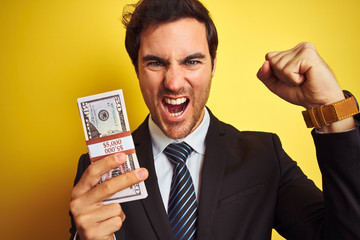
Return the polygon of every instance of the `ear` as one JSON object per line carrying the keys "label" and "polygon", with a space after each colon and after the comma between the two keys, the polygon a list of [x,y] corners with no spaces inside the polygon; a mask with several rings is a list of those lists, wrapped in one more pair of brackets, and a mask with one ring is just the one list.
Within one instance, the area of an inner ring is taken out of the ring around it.
{"label": "ear", "polygon": [[212,75],[211,73],[212,77],[213,77],[215,73],[217,60],[217,55],[216,55],[213,61]]}

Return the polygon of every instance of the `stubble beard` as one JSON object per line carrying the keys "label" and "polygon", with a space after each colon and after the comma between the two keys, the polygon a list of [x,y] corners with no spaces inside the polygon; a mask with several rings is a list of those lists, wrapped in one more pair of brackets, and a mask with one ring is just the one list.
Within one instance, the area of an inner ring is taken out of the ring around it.
{"label": "stubble beard", "polygon": [[[208,99],[211,85],[211,81],[210,79],[208,86],[202,91],[198,100],[194,100],[194,91],[191,89],[187,91],[180,91],[177,93],[171,93],[174,95],[180,95],[188,92],[186,95],[190,96],[191,102],[188,103],[193,105],[188,107],[192,107],[194,111],[192,116],[190,116],[190,119],[184,119],[179,122],[169,122],[161,121],[160,113],[162,106],[159,106],[161,102],[154,106],[155,110],[150,108],[151,103],[147,103],[149,109],[151,114],[152,119],[155,123],[162,131],[166,136],[172,139],[178,139],[183,138],[190,134],[195,129],[202,119],[203,115],[204,108]],[[169,91],[163,89],[158,92],[158,100],[165,93],[169,93]],[[150,97],[147,99],[151,101]]]}

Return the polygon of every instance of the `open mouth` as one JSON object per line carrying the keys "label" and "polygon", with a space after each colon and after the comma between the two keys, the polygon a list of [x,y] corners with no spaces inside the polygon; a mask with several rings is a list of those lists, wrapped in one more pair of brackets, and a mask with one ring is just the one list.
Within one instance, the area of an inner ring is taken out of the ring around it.
{"label": "open mouth", "polygon": [[189,102],[188,98],[182,97],[176,99],[172,98],[167,98],[167,97],[163,99],[163,103],[165,107],[166,110],[171,117],[176,117],[182,114],[185,110]]}

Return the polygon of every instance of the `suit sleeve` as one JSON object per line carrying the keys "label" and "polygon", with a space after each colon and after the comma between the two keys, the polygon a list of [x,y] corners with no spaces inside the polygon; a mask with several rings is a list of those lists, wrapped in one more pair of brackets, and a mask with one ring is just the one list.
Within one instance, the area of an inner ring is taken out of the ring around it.
{"label": "suit sleeve", "polygon": [[281,179],[279,186],[278,198],[274,225],[276,230],[287,239],[302,239],[351,240],[360,239],[360,146],[360,141],[359,126],[350,132],[331,134],[317,134],[312,132],[316,148],[317,156],[323,182],[323,192],[320,191],[301,171],[282,149],[279,140],[275,137],[274,142],[277,149],[281,174]]}
{"label": "suit sleeve", "polygon": [[323,186],[323,191],[325,203],[325,210],[324,239],[344,239],[349,240],[356,239],[360,239],[360,130],[358,125],[354,130],[345,133],[327,134],[320,134],[312,133],[316,147],[317,155],[320,168],[322,174]]}
{"label": "suit sleeve", "polygon": [[291,159],[284,151],[281,146],[280,141],[277,136],[274,135],[274,144],[278,157],[278,162],[281,176],[279,181],[276,205],[275,210],[274,228],[284,237],[287,239],[297,240],[312,239],[321,239],[321,231],[324,218],[324,204],[323,193],[316,186],[302,171],[298,166],[296,162]]}
{"label": "suit sleeve", "polygon": [[[77,184],[81,177],[84,172],[90,164],[90,160],[88,154],[84,154],[80,157],[79,161],[76,176],[74,182],[74,186]],[[73,240],[77,230],[76,231],[76,226],[72,215],[70,211],[69,210],[69,214],[71,219],[71,227],[69,230],[69,231],[71,235],[69,239],[72,240]]]}

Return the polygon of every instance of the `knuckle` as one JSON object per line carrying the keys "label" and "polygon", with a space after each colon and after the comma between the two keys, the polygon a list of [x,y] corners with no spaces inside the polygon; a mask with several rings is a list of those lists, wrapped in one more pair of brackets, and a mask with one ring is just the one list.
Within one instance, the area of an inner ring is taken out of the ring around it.
{"label": "knuckle", "polygon": [[85,215],[78,215],[75,219],[75,221],[77,225],[78,228],[82,229],[86,229],[86,223],[87,221]]}
{"label": "knuckle", "polygon": [[293,74],[293,73],[292,69],[288,68],[285,67],[283,70],[284,74],[287,76],[291,77]]}
{"label": "knuckle", "polygon": [[312,43],[308,42],[303,42],[302,45],[301,53],[306,54],[312,54],[316,53],[316,49],[315,47]]}
{"label": "knuckle", "polygon": [[114,226],[116,226],[116,229],[119,230],[122,226],[123,222],[121,218],[122,217],[114,217]]}
{"label": "knuckle", "polygon": [[289,77],[290,80],[293,85],[298,86],[300,84],[301,84],[300,78],[295,76],[292,74],[290,74]]}
{"label": "knuckle", "polygon": [[111,193],[112,189],[112,187],[110,183],[111,183],[110,181],[106,181],[104,182],[99,185],[102,190],[105,194],[107,194]]}
{"label": "knuckle", "polygon": [[307,42],[305,41],[300,44],[305,48],[315,48],[314,44],[310,43],[312,42]]}
{"label": "knuckle", "polygon": [[272,58],[270,53],[266,53],[265,58],[266,60],[271,61]]}
{"label": "knuckle", "polygon": [[280,70],[284,69],[283,68],[283,63],[282,65],[281,61],[277,61],[279,62],[274,63],[274,65],[273,65],[275,69]]}
{"label": "knuckle", "polygon": [[87,169],[86,168],[85,174],[90,177],[93,177],[98,175],[98,170],[95,164],[90,164]]}
{"label": "knuckle", "polygon": [[77,194],[76,187],[74,187],[71,192],[71,195],[70,196],[72,201],[77,198]]}
{"label": "knuckle", "polygon": [[115,215],[120,215],[122,210],[121,209],[120,204],[116,203],[112,203],[112,204],[105,205],[103,206],[109,209],[107,210]]}
{"label": "knuckle", "polygon": [[136,182],[136,178],[137,179],[135,175],[134,171],[130,172],[127,172],[125,175],[127,183],[131,184]]}
{"label": "knuckle", "polygon": [[78,214],[77,213],[79,212],[79,206],[80,206],[78,202],[80,201],[76,199],[74,200],[72,200],[69,205],[69,208],[71,212],[74,216]]}
{"label": "knuckle", "polygon": [[119,165],[116,160],[114,153],[113,155],[108,156],[106,159],[106,165],[108,169],[111,169]]}
{"label": "knuckle", "polygon": [[118,215],[120,215],[122,213],[122,209],[120,205],[121,204],[115,203],[113,205],[112,203],[111,210],[111,211],[117,214]]}
{"label": "knuckle", "polygon": [[275,59],[276,61],[276,58],[275,57],[270,55],[270,54],[269,52],[266,56],[266,59],[271,63],[269,64],[273,64],[272,65],[276,63]]}

